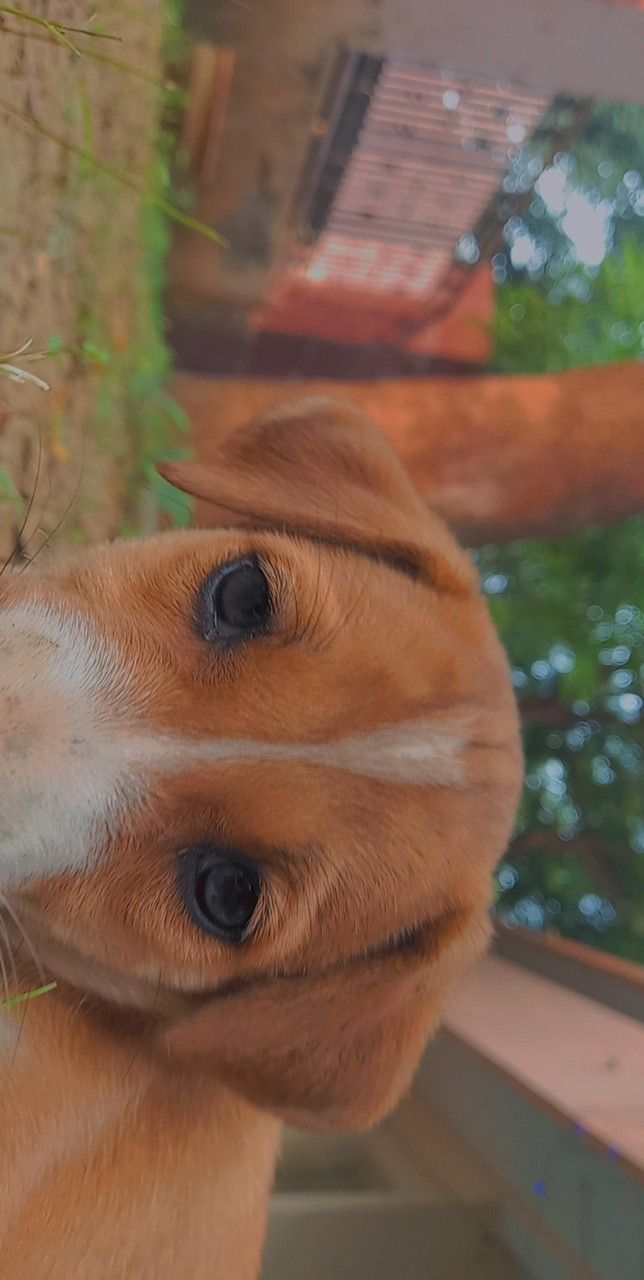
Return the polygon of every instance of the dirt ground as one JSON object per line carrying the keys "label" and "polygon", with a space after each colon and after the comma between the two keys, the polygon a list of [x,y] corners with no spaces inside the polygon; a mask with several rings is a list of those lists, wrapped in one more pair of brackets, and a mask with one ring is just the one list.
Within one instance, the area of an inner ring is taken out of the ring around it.
{"label": "dirt ground", "polygon": [[[160,74],[160,47],[166,5],[122,0],[86,3],[82,0],[29,0],[24,11],[75,27],[98,29],[119,37],[119,41],[68,35],[84,51],[78,57],[44,29],[19,17],[2,17],[0,29],[0,355],[5,356],[33,338],[33,352],[54,351],[50,358],[28,364],[19,356],[14,362],[48,381],[49,391],[0,379],[0,561],[12,552],[37,480],[36,492],[21,540],[25,554],[31,555],[62,521],[61,537],[93,541],[115,533],[131,515],[129,489],[140,458],[145,396],[163,360],[159,318],[154,317],[154,238],[158,235],[149,198],[156,182],[159,85],[95,58],[120,59],[156,79]],[[123,170],[137,191],[91,161]]]}

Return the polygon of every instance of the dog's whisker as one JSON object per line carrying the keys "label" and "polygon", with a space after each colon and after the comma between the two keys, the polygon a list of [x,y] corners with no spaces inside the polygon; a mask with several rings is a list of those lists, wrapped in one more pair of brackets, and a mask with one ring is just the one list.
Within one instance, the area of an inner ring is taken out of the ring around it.
{"label": "dog's whisker", "polygon": [[[5,925],[0,919],[0,961],[0,978],[2,982],[3,994],[3,999],[0,1004],[8,1002],[12,993],[12,989],[9,982],[9,977],[7,965],[5,957],[5,947],[8,959],[11,954],[8,936]],[[11,963],[15,971],[15,966],[11,956]]]}
{"label": "dog's whisker", "polygon": [[[40,982],[43,983],[46,981],[46,976],[37,952],[18,914],[6,896],[0,890],[0,921],[2,921],[2,913],[3,909],[11,919],[14,925],[24,942],[28,950],[36,968]],[[3,927],[6,932],[6,926],[3,921]]]}
{"label": "dog's whisker", "polygon": [[85,436],[83,431],[81,439],[81,461],[78,475],[72,495],[61,516],[31,557],[19,572],[24,573],[34,562],[41,553],[50,543],[62,527],[75,504],[79,494],[84,473],[85,453]]}
{"label": "dog's whisker", "polygon": [[32,490],[22,522],[15,539],[15,544],[13,549],[0,568],[0,577],[4,574],[16,554],[22,550],[22,541],[34,504],[36,495],[38,490],[42,460],[42,432],[39,427],[38,437],[39,441],[36,474]]}
{"label": "dog's whisker", "polygon": [[0,913],[0,930],[6,946],[6,952],[10,967],[12,980],[13,984],[12,991],[17,989],[18,981],[18,974],[14,951],[6,924]]}

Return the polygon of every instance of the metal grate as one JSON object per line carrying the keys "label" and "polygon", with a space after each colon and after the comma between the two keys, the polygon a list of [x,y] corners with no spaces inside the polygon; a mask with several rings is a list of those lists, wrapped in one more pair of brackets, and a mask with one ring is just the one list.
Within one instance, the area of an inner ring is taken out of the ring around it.
{"label": "metal grate", "polygon": [[315,247],[299,269],[309,281],[365,287],[417,296],[430,292],[461,240],[476,224],[498,188],[521,143],[533,132],[550,103],[550,96],[391,60],[383,64],[363,118],[362,126]]}

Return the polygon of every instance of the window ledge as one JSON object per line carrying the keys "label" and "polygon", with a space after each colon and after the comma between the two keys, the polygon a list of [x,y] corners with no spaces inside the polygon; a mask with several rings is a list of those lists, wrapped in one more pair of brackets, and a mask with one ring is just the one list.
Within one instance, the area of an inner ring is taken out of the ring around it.
{"label": "window ledge", "polygon": [[443,1035],[451,1036],[472,1053],[481,1058],[518,1091],[566,1125],[578,1127],[590,1142],[644,1183],[644,1026],[630,1017],[496,957],[490,955],[450,999],[443,1021]]}
{"label": "window ledge", "polygon": [[545,932],[509,927],[497,922],[494,941],[494,952],[502,958],[599,1002],[644,1024],[644,965],[628,961],[584,944],[566,939],[553,932]]}

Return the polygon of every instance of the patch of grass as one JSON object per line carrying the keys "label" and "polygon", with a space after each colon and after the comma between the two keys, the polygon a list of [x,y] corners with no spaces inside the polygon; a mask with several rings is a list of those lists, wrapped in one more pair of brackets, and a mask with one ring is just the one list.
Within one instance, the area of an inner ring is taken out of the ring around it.
{"label": "patch of grass", "polygon": [[77,158],[90,172],[94,169],[107,176],[113,181],[122,184],[138,194],[142,200],[156,204],[169,219],[180,223],[217,243],[223,243],[223,238],[218,232],[186,213],[153,186],[141,184],[139,176],[120,166],[102,161],[95,155],[93,147],[93,133],[87,133],[92,124],[88,102],[83,102],[82,120],[85,132],[86,146],[79,146],[63,135],[52,130],[35,116],[17,109],[7,100],[0,98],[0,110],[19,125],[35,132]]}
{"label": "patch of grass", "polygon": [[[164,57],[158,60],[158,42],[146,15],[129,8],[110,12],[127,56],[116,58],[84,39],[90,31],[74,31],[73,51],[63,46],[73,30],[58,24],[31,24],[24,11],[0,5],[0,23],[7,15],[37,43],[48,72],[55,109],[45,120],[32,117],[27,83],[15,102],[0,104],[16,125],[10,145],[22,165],[20,136],[32,134],[53,178],[38,220],[23,227],[21,189],[17,180],[2,238],[16,243],[8,252],[34,262],[40,284],[29,304],[36,332],[45,336],[46,374],[53,388],[45,409],[21,398],[18,413],[41,426],[46,460],[43,485],[51,495],[43,529],[53,526],[74,492],[75,474],[83,464],[87,475],[59,534],[71,542],[152,530],[160,523],[185,524],[191,516],[188,503],[155,474],[155,459],[176,454],[188,422],[166,390],[172,364],[165,338],[163,299],[172,219],[186,222],[215,239],[217,233],[194,222],[174,190],[171,175],[182,93],[164,73],[164,65],[181,65],[186,53],[178,0],[165,0],[162,12]],[[10,466],[0,473],[0,501],[5,519],[29,483]],[[129,126],[134,98],[144,129]],[[15,449],[4,454],[10,460],[20,456]],[[20,380],[34,376],[20,369]]]}
{"label": "patch of grass", "polygon": [[[121,532],[125,533],[142,524],[136,513],[142,496],[150,495],[153,502],[176,528],[190,524],[193,504],[158,475],[154,464],[161,457],[184,457],[189,450],[177,448],[177,439],[188,432],[189,424],[183,409],[168,395],[166,388],[172,369],[171,357],[165,338],[164,294],[166,279],[166,266],[170,245],[170,226],[164,208],[173,190],[172,170],[177,135],[169,123],[181,103],[175,87],[163,89],[155,158],[147,181],[157,197],[146,202],[143,212],[142,240],[144,256],[139,284],[140,298],[139,313],[147,315],[147,323],[138,328],[127,380],[127,390],[133,426],[133,458],[126,500],[126,513]],[[184,61],[186,54],[185,36],[181,26],[182,0],[166,0],[167,18],[164,30],[163,55],[165,65]]]}
{"label": "patch of grass", "polygon": [[[155,465],[159,457],[182,457],[188,451],[176,448],[177,438],[186,433],[189,425],[185,413],[167,392],[166,387],[172,371],[172,361],[165,337],[164,293],[171,232],[168,210],[173,195],[172,168],[177,136],[169,123],[182,98],[173,83],[160,89],[161,99],[155,153],[146,180],[149,195],[142,208],[141,242],[142,248],[141,270],[136,282],[135,325],[126,351],[110,350],[108,365],[112,379],[123,387],[131,436],[131,460],[120,532],[124,535],[135,533],[152,521],[144,515],[152,509],[163,512],[175,527],[185,526],[191,521],[191,504],[158,475]],[[163,58],[165,64],[183,61],[186,51],[184,34],[181,26],[182,0],[166,0],[166,22],[163,35]],[[91,341],[104,351],[107,335],[101,334],[98,317],[87,317],[86,343]],[[107,404],[102,411],[108,417]]]}

